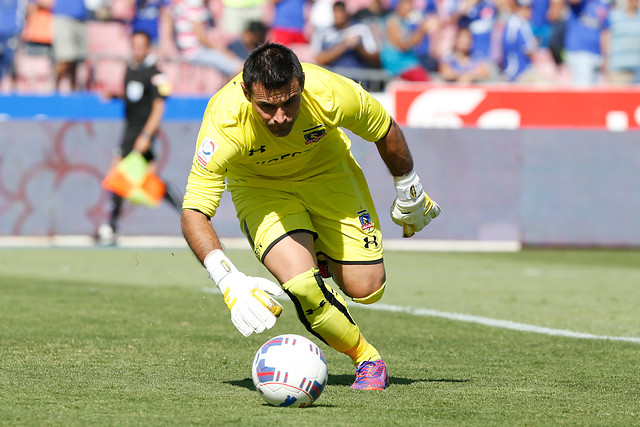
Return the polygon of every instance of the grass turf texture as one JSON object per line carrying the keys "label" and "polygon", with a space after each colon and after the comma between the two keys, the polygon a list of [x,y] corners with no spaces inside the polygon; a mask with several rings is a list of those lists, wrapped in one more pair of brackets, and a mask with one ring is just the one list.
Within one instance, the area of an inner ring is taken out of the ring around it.
{"label": "grass turf texture", "polygon": [[[284,333],[297,333],[312,338],[297,321],[292,304],[284,302],[285,311],[273,330],[246,339],[234,330],[221,297],[201,290],[212,285],[204,271],[187,251],[103,250],[0,250],[0,423],[15,425],[420,425],[640,425],[640,379],[637,374],[640,344],[545,336],[435,318],[359,309],[352,304],[352,312],[368,339],[381,351],[390,368],[391,387],[383,392],[360,392],[349,389],[355,373],[348,359],[320,343],[329,364],[329,384],[315,406],[303,409],[269,407],[253,389],[249,366],[258,347],[270,337]],[[383,303],[459,312],[604,335],[639,336],[637,308],[640,302],[640,253],[632,251],[535,251],[507,254],[385,253],[389,280]],[[229,252],[230,257],[246,274],[265,274],[250,252]]]}

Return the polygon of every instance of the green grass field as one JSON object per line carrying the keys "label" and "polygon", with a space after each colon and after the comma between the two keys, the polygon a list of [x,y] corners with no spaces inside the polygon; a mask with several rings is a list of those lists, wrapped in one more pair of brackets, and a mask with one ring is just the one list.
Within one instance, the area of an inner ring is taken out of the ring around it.
{"label": "green grass field", "polygon": [[[272,331],[245,339],[233,328],[221,297],[205,290],[213,285],[191,254],[185,250],[1,249],[0,258],[0,425],[413,425],[640,425],[640,343],[582,339],[515,331],[440,318],[350,307],[364,334],[382,353],[390,369],[392,385],[384,392],[360,392],[349,389],[355,371],[348,358],[321,344],[329,365],[329,383],[318,402],[308,409],[268,407],[253,389],[250,367],[256,349],[271,336],[291,332],[312,338],[298,322],[292,305],[284,301],[285,311]],[[435,253],[389,252],[385,254],[389,280],[383,304],[460,313],[611,337],[640,337],[640,252],[526,250],[519,253]],[[229,256],[247,275],[267,274],[249,251],[228,251]]]}

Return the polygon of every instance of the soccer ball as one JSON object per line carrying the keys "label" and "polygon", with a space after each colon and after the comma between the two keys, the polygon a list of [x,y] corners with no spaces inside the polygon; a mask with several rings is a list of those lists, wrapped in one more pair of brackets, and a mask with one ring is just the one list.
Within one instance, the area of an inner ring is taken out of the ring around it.
{"label": "soccer ball", "polygon": [[255,387],[264,400],[268,403],[275,406],[282,406],[303,407],[317,400],[327,384],[328,372],[326,360],[320,348],[307,338],[293,334],[277,336],[269,340],[257,351],[252,366],[252,376]]}

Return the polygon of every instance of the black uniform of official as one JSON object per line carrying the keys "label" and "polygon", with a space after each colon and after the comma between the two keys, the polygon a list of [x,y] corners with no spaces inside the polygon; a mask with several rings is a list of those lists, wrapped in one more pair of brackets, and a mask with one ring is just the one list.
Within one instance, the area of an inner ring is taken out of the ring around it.
{"label": "black uniform of official", "polygon": [[[126,71],[125,80],[125,112],[126,126],[122,142],[120,146],[120,153],[123,158],[132,151],[135,141],[142,131],[147,120],[151,113],[153,101],[158,98],[167,98],[170,90],[167,78],[157,69],[154,55],[150,55],[140,64],[129,64]],[[153,160],[154,156],[152,149],[143,154],[147,160]]]}
{"label": "black uniform of official", "polygon": [[[132,63],[128,65],[125,77],[125,113],[126,125],[122,141],[119,147],[119,155],[124,158],[132,151],[136,140],[141,133],[151,113],[154,100],[167,97],[170,93],[171,87],[169,80],[156,66],[156,61],[154,55],[150,55],[140,64]],[[121,213],[123,198],[113,193],[112,201],[111,216],[109,224],[113,233],[117,231],[118,220]],[[170,185],[165,180],[166,188],[164,197],[179,213],[181,209],[182,196]],[[152,148],[155,135],[151,135],[151,148],[142,154],[149,162],[155,158]]]}

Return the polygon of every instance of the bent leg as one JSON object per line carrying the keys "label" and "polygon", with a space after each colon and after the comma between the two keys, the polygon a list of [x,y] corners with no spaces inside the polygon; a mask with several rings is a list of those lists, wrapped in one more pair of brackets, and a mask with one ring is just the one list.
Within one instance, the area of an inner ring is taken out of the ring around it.
{"label": "bent leg", "polygon": [[361,334],[359,328],[349,312],[344,298],[323,281],[317,268],[313,268],[295,277],[283,284],[283,288],[293,302],[300,320],[309,332],[336,350],[350,356],[356,366],[364,361],[371,361],[380,359],[380,355],[374,347],[367,342]]}
{"label": "bent leg", "polygon": [[264,258],[264,264],[281,283],[283,288],[293,302],[300,321],[310,333],[336,350],[350,356],[356,366],[362,362],[380,359],[380,355],[374,347],[365,340],[350,313],[343,297],[323,281],[319,272],[315,265],[316,261],[313,246],[313,235],[301,231],[284,237],[271,248]]}

